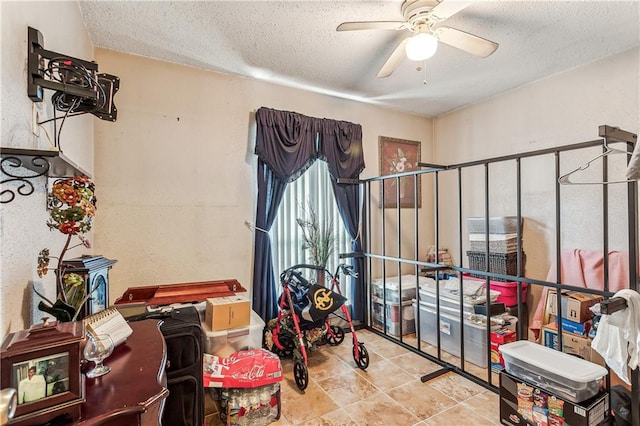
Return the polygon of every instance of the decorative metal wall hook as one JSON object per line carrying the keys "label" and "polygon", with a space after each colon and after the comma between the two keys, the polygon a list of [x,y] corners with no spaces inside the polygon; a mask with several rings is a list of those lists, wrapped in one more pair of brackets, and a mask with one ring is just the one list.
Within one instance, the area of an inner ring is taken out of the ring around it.
{"label": "decorative metal wall hook", "polygon": [[[38,177],[47,175],[50,168],[50,164],[47,159],[41,156],[35,156],[30,158],[28,165],[23,163],[23,159],[17,156],[10,155],[0,159],[0,170],[2,174],[9,177],[0,181],[2,188],[0,192],[0,203],[4,204],[9,203],[15,199],[16,195],[27,196],[31,195],[35,190],[34,186],[31,180]],[[34,172],[30,174],[15,174],[14,169],[25,168]],[[7,184],[15,185],[19,184],[18,188],[6,188]]]}

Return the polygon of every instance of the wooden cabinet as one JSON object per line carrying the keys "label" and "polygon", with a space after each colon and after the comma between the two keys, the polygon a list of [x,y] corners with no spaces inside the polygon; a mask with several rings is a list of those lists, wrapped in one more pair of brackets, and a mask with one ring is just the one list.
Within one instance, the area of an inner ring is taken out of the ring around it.
{"label": "wooden cabinet", "polygon": [[112,368],[111,372],[104,376],[94,379],[86,378],[86,400],[81,407],[81,416],[77,423],[81,425],[160,425],[165,400],[169,393],[166,384],[166,345],[157,320],[145,320],[130,323],[133,332],[126,342],[117,347],[111,356],[104,363]]}

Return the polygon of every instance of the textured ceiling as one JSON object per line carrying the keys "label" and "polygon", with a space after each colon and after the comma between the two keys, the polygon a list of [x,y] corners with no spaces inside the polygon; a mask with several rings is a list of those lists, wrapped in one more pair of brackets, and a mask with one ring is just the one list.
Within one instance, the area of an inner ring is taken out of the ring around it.
{"label": "textured ceiling", "polygon": [[373,30],[337,32],[335,27],[345,21],[383,20],[402,21],[401,0],[384,1],[81,1],[80,8],[93,44],[98,47],[154,58],[211,70],[256,78],[275,83],[372,103],[425,116],[436,116],[536,80],[619,53],[640,45],[640,1],[477,1],[441,24],[475,34],[499,43],[499,49],[490,57],[481,59],[441,43],[435,56],[426,62],[412,62],[405,58],[398,69],[389,77],[380,79],[375,75],[400,40],[409,35],[408,31]]}

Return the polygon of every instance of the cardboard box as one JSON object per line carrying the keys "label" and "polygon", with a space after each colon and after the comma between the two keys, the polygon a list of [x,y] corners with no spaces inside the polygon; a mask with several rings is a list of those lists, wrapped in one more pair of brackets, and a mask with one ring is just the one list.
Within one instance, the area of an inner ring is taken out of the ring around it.
{"label": "cardboard box", "polygon": [[[591,319],[594,315],[588,308],[603,300],[602,296],[583,293],[572,291],[566,291],[562,293],[562,317],[574,322],[581,323]],[[547,297],[547,314],[558,316],[556,290],[549,290]]]}
{"label": "cardboard box", "polygon": [[[563,330],[563,352],[573,355],[600,365],[605,366],[605,362],[597,352],[591,348],[591,339],[581,335],[570,333]],[[554,349],[558,349],[558,334],[556,324],[550,324],[544,325],[541,331],[541,339],[540,343],[545,346]]]}
{"label": "cardboard box", "polygon": [[501,371],[504,367],[504,360],[501,353],[499,349],[500,345],[516,341],[517,335],[514,330],[504,329],[499,330],[491,332],[491,366],[494,371]]}
{"label": "cardboard box", "polygon": [[222,297],[208,298],[206,305],[205,321],[212,331],[226,330],[232,328],[247,327],[250,325],[251,313],[250,300],[240,295]]}
{"label": "cardboard box", "polygon": [[500,420],[502,425],[530,425],[561,426],[565,425],[576,426],[588,426],[606,424],[604,419],[609,417],[608,392],[601,392],[593,397],[578,403],[574,403],[555,396],[552,392],[520,379],[505,372],[500,372]]}
{"label": "cardboard box", "polygon": [[[565,318],[561,318],[562,330],[566,332],[587,336],[592,327],[592,321],[590,320],[580,323],[569,320]],[[554,321],[557,328],[558,317],[554,315]]]}

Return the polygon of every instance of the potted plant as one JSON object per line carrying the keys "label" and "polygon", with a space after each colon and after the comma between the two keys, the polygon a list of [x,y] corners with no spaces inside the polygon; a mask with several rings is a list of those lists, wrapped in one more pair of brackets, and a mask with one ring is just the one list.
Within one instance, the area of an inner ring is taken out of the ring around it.
{"label": "potted plant", "polygon": [[[92,228],[92,221],[96,208],[95,185],[86,177],[75,177],[56,180],[48,196],[49,219],[47,225],[50,230],[56,230],[67,236],[66,241],[60,254],[57,258],[57,264],[55,268],[49,268],[49,264],[52,257],[48,248],[41,250],[38,256],[38,263],[37,272],[39,277],[43,277],[49,269],[54,269],[56,276],[56,301],[52,302],[40,293],[34,290],[43,300],[39,303],[38,308],[42,311],[49,313],[61,322],[73,321],[77,319],[83,305],[91,296],[92,290],[86,291],[83,277],[78,274],[65,272],[64,257],[69,249],[82,245],[90,249],[90,242],[82,235]],[[75,235],[80,240],[79,244],[70,247],[71,241]]]}
{"label": "potted plant", "polygon": [[[335,249],[335,241],[333,233],[333,224],[331,220],[328,224],[320,224],[316,213],[311,203],[307,202],[307,209],[301,209],[305,217],[300,217],[296,220],[303,233],[303,250],[307,250],[309,254],[308,260],[315,266],[325,268]],[[317,277],[317,282],[323,286],[325,277],[324,270],[318,270]]]}

